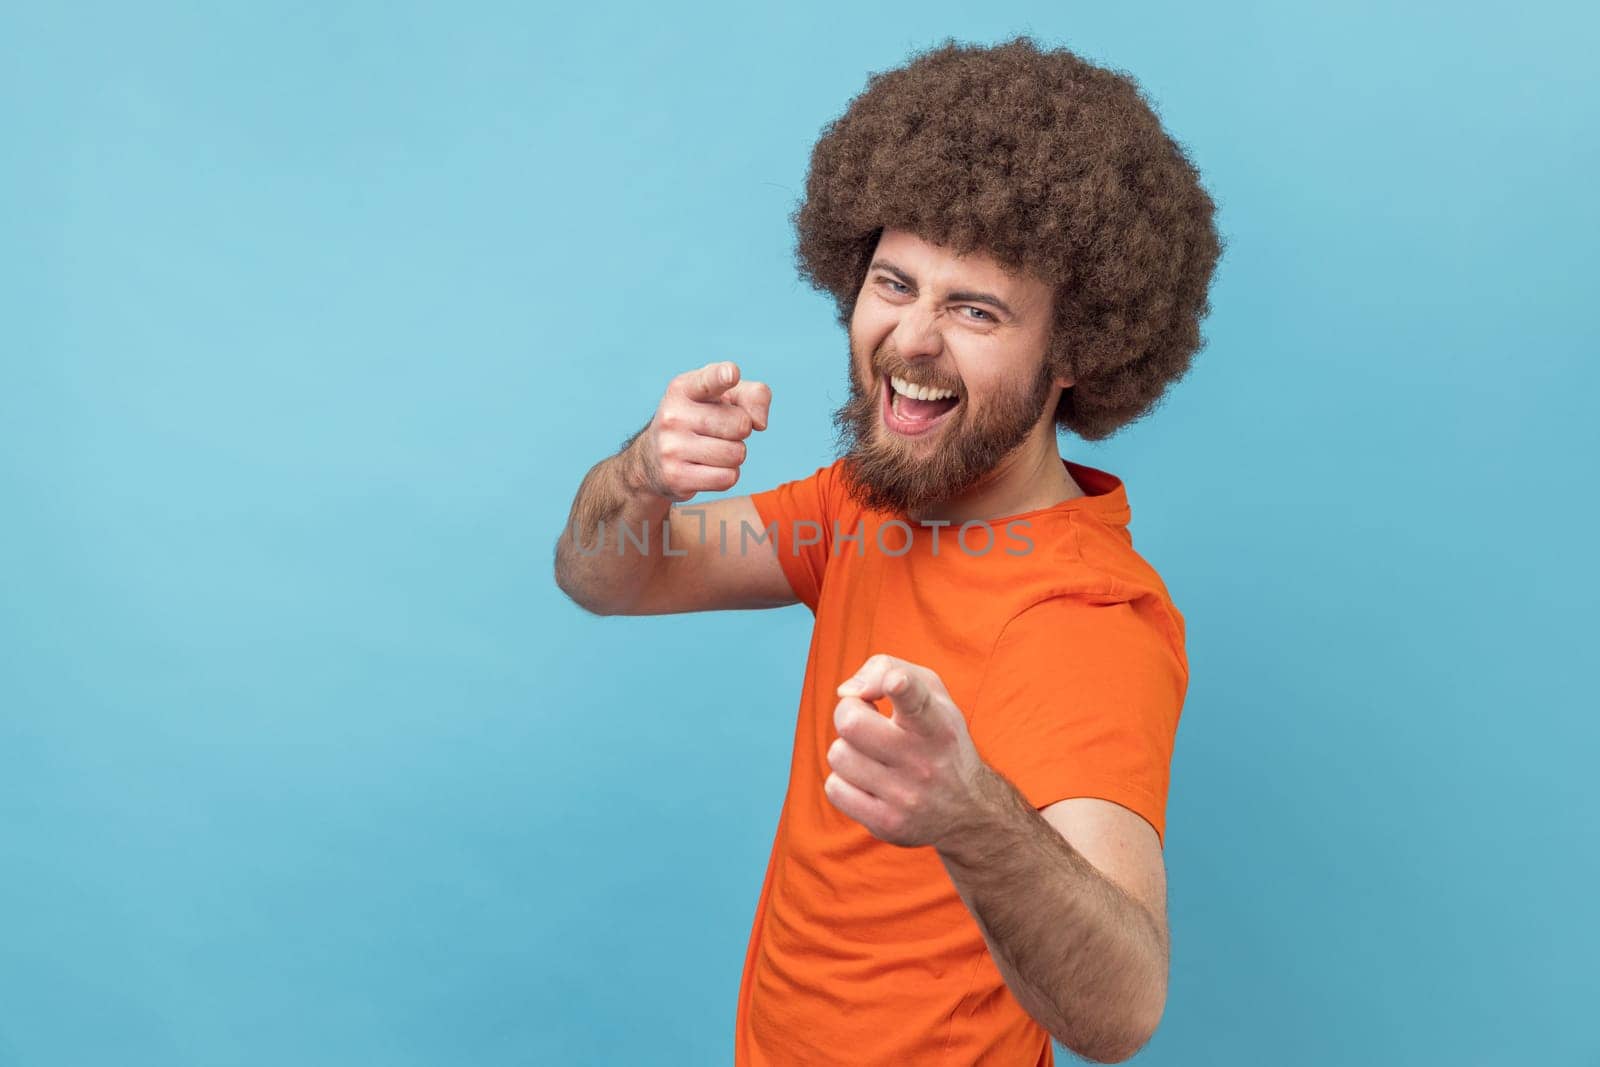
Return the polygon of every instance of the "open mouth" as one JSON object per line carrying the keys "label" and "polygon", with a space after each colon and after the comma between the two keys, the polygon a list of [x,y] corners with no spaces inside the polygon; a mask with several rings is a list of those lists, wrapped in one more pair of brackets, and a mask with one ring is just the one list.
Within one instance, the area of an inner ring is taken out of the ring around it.
{"label": "open mouth", "polygon": [[895,432],[909,437],[926,433],[938,425],[959,406],[960,400],[954,390],[919,386],[897,376],[884,379],[882,409],[884,422]]}

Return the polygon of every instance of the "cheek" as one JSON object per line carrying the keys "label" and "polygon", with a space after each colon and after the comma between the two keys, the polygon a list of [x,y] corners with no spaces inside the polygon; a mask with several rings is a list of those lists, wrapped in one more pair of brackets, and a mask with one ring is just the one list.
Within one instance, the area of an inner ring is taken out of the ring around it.
{"label": "cheek", "polygon": [[1042,369],[1038,353],[1007,348],[1003,349],[997,347],[989,350],[966,353],[970,357],[959,361],[957,365],[970,394],[977,399],[1014,396],[1025,392],[1036,380]]}
{"label": "cheek", "polygon": [[981,406],[993,397],[1004,385],[1003,376],[996,373],[994,367],[982,361],[970,361],[957,364],[956,371],[960,376],[970,401],[976,406]]}
{"label": "cheek", "polygon": [[863,293],[858,300],[852,316],[850,329],[853,347],[870,354],[881,347],[896,325],[896,320],[891,309],[886,309],[868,293]]}

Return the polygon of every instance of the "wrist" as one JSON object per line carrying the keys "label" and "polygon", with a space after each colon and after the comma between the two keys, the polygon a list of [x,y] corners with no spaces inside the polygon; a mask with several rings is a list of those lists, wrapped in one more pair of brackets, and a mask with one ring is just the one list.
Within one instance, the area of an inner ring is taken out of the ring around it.
{"label": "wrist", "polygon": [[625,490],[632,495],[642,497],[658,497],[662,495],[652,482],[643,446],[648,426],[632,437],[617,456],[618,466],[618,476]]}
{"label": "wrist", "polygon": [[964,866],[982,866],[986,857],[1009,847],[1007,814],[1016,804],[1015,790],[1007,780],[985,763],[980,762],[973,783],[972,798],[964,818],[935,845],[937,851],[948,861]]}

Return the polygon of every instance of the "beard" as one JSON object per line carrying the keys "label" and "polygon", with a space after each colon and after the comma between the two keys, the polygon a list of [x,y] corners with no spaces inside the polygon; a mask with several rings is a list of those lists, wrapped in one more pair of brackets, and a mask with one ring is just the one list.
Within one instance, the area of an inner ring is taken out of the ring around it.
{"label": "beard", "polygon": [[903,438],[885,426],[880,429],[880,390],[887,389],[890,375],[917,381],[918,377],[902,361],[880,352],[875,359],[872,391],[863,392],[852,360],[849,376],[850,398],[831,416],[839,434],[836,449],[844,457],[844,482],[851,496],[865,509],[909,514],[955,497],[976,485],[1023,442],[1038,423],[1051,390],[1053,376],[1045,360],[1032,380],[1008,382],[975,413],[966,394],[956,386],[959,402],[927,440]]}

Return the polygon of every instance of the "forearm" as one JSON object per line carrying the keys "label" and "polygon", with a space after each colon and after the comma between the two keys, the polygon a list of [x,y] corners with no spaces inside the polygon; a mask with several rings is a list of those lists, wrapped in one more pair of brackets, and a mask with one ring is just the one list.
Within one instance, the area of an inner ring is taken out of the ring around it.
{"label": "forearm", "polygon": [[964,903],[976,919],[1003,979],[1024,1008],[1060,1042],[1080,1055],[1109,1063],[1126,1059],[1147,1041],[1162,1016],[1167,982],[1168,950],[1164,929],[1143,905],[1103,876],[1052,827],[1003,776],[985,766],[982,813],[971,830],[937,849]]}
{"label": "forearm", "polygon": [[557,585],[582,607],[602,615],[625,612],[663,561],[663,524],[670,512],[670,501],[649,488],[641,459],[634,445],[640,437],[637,433],[613,456],[593,466],[581,484],[556,547],[555,570]]}

